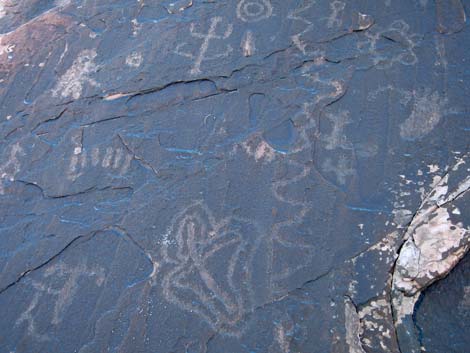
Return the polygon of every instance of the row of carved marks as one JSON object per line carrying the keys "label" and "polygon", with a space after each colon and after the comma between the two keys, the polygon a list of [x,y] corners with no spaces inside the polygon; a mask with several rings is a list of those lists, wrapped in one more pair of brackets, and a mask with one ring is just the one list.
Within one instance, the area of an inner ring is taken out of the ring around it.
{"label": "row of carved marks", "polygon": [[90,171],[90,168],[103,168],[117,171],[121,175],[125,174],[130,167],[133,156],[123,147],[93,147],[90,152],[84,148],[82,143],[83,137],[83,132],[81,129],[79,132],[73,134],[71,141],[73,149],[69,159],[69,163],[66,175],[69,180],[74,181],[81,176]]}
{"label": "row of carved marks", "polygon": [[219,332],[237,336],[243,332],[242,322],[246,315],[252,310],[254,297],[252,279],[255,270],[253,266],[253,258],[261,240],[258,232],[252,222],[232,217],[216,220],[210,210],[201,202],[197,202],[179,213],[174,219],[166,235],[166,239],[162,244],[161,256],[163,258],[160,269],[161,282],[164,296],[166,300],[189,312],[196,314],[209,324],[211,328]]}

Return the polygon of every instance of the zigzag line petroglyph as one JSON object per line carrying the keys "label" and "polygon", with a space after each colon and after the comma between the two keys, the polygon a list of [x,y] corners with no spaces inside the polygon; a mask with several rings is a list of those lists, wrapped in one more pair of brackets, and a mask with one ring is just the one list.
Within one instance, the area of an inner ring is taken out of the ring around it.
{"label": "zigzag line petroglyph", "polygon": [[[299,170],[295,175],[273,182],[272,190],[275,197],[280,201],[300,209],[296,215],[291,219],[278,223],[273,226],[272,239],[273,252],[276,244],[288,248],[298,248],[307,255],[302,257],[303,262],[294,267],[286,268],[281,271],[272,271],[273,274],[272,279],[274,284],[287,278],[296,272],[307,266],[314,254],[315,247],[302,241],[302,239],[288,240],[283,234],[283,229],[301,224],[312,207],[312,202],[301,200],[297,200],[285,195],[282,189],[308,178],[311,173],[316,171],[315,167],[311,164],[302,164],[292,159],[296,155],[301,153],[308,149],[313,148],[311,137],[311,132],[318,127],[314,119],[314,111],[316,106],[328,100],[340,98],[345,92],[346,88],[342,82],[335,80],[324,80],[313,74],[312,79],[313,82],[333,88],[333,91],[322,95],[317,95],[313,103],[305,103],[302,110],[296,119],[296,124],[299,134],[298,138],[299,142],[288,154],[290,158],[286,159],[288,166],[295,168]],[[271,261],[271,270],[273,265]]]}

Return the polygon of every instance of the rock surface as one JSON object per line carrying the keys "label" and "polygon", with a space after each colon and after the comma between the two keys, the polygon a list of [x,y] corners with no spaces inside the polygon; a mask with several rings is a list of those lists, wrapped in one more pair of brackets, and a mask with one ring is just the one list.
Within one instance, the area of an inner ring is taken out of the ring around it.
{"label": "rock surface", "polygon": [[0,352],[285,353],[357,353],[460,352],[469,344],[467,252],[470,246],[470,97],[469,4],[460,0],[351,0],[212,0],[136,1],[0,0],[0,321]]}

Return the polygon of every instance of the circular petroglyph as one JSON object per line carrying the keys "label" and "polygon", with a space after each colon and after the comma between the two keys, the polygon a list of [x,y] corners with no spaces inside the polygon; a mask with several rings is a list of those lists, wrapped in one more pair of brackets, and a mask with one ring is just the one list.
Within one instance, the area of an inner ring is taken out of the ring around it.
{"label": "circular petroglyph", "polygon": [[238,3],[237,10],[237,14],[238,18],[245,22],[256,22],[271,17],[273,10],[273,8],[269,0],[242,0]]}

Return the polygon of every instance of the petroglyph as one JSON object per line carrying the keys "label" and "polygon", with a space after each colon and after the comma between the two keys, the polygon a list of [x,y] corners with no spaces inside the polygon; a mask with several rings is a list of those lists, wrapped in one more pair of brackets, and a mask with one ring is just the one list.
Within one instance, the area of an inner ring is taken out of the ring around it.
{"label": "petroglyph", "polygon": [[243,149],[249,156],[253,157],[256,161],[267,162],[271,162],[275,159],[276,155],[276,151],[265,141],[260,137],[255,136],[242,143],[241,145]]}
{"label": "petroglyph", "polygon": [[[312,202],[305,199],[297,199],[291,196],[287,190],[298,183],[304,182],[314,172],[318,173],[311,164],[297,162],[293,157],[313,148],[312,136],[318,135],[318,127],[314,117],[315,108],[319,105],[342,96],[346,90],[345,83],[334,79],[325,79],[316,74],[306,74],[314,84],[320,86],[323,94],[316,94],[312,102],[305,102],[302,108],[292,119],[295,123],[295,140],[286,153],[285,164],[290,173],[272,182],[272,193],[277,200],[298,210],[294,216],[285,221],[279,222],[273,225],[271,235],[273,251],[273,258],[270,270],[273,274],[272,279],[274,286],[282,287],[282,282],[307,266],[311,262],[316,250],[315,246],[298,237],[293,236],[293,229],[301,224],[313,206]],[[292,250],[296,248],[295,252],[303,255],[296,258],[296,263],[286,267],[273,269],[276,252],[282,253],[285,249]],[[348,174],[345,170],[341,172]]]}
{"label": "petroglyph", "polygon": [[74,61],[71,67],[61,77],[52,91],[53,96],[70,97],[74,99],[80,99],[85,84],[88,84],[92,86],[100,86],[90,75],[96,72],[99,67],[93,62],[97,55],[96,50],[92,49],[90,50],[83,50]]}
{"label": "petroglyph", "polygon": [[[404,20],[396,20],[387,28],[380,30],[376,26],[372,29],[365,32],[364,33],[366,40],[358,42],[357,46],[359,51],[372,56],[374,64],[384,69],[397,63],[404,65],[414,65],[419,61],[415,51],[418,44],[421,39],[421,36],[410,31],[410,27]],[[396,53],[387,52],[387,55],[381,54],[380,46],[379,42],[385,38],[390,39],[392,42],[399,43],[401,49]]]}
{"label": "petroglyph", "polygon": [[304,36],[309,32],[313,30],[314,26],[313,22],[306,16],[300,15],[305,12],[311,8],[315,3],[315,1],[312,1],[305,4],[294,10],[288,14],[287,18],[294,21],[300,21],[305,26],[303,31],[292,36],[292,40],[294,44],[304,55],[308,55],[309,53],[307,50],[307,43],[303,40],[303,36]]}
{"label": "petroglyph", "polygon": [[437,125],[447,111],[445,108],[447,104],[447,98],[443,98],[436,92],[432,92],[428,89],[413,92],[414,101],[411,114],[405,122],[400,125],[400,134],[402,138],[412,140],[422,138],[431,132]]}
{"label": "petroglyph", "polygon": [[[215,330],[231,335],[238,335],[242,329],[239,324],[245,314],[252,309],[252,295],[250,287],[252,271],[251,265],[253,253],[256,248],[257,237],[252,226],[243,220],[233,217],[216,220],[208,208],[199,201],[179,213],[174,219],[170,228],[169,235],[174,241],[162,242],[162,255],[168,269],[164,271],[162,280],[163,292],[166,300],[190,312],[197,314],[202,318]],[[216,259],[224,259],[218,263]],[[221,268],[221,263],[227,265]]]}
{"label": "petroglyph", "polygon": [[249,30],[247,31],[246,31],[242,39],[241,46],[242,51],[244,56],[247,57],[253,56],[256,50],[256,47],[253,32]]}
{"label": "petroglyph", "polygon": [[466,16],[464,7],[461,0],[436,0],[436,6],[437,28],[438,32],[445,34],[450,34],[460,32],[465,26],[466,20]]}
{"label": "petroglyph", "polygon": [[95,147],[91,149],[91,153],[88,153],[85,149],[81,150],[75,148],[74,152],[70,158],[70,160],[67,172],[67,178],[73,181],[82,176],[90,168],[102,168],[116,170],[121,175],[125,174],[129,169],[133,156],[127,152],[124,148],[115,148],[111,147],[103,148]]}
{"label": "petroglyph", "polygon": [[20,168],[20,163],[18,157],[25,155],[23,148],[20,146],[19,141],[11,146],[9,150],[9,154],[7,154],[6,161],[0,167],[0,195],[5,194],[4,180],[13,181],[15,180],[15,175],[19,172]]}
{"label": "petroglyph", "polygon": [[352,148],[352,145],[344,134],[344,127],[351,122],[349,118],[349,112],[345,111],[341,111],[337,113],[329,113],[325,116],[332,122],[333,126],[330,135],[323,138],[326,143],[325,148],[328,150],[333,150],[337,148],[350,149]]}
{"label": "petroglyph", "polygon": [[142,54],[139,52],[133,52],[126,57],[126,65],[136,68],[140,66],[142,64],[143,60]]}
{"label": "petroglyph", "polygon": [[194,75],[201,74],[201,66],[204,61],[219,59],[228,56],[234,49],[228,44],[225,51],[221,53],[208,56],[207,54],[209,47],[211,41],[215,39],[222,40],[229,38],[233,30],[233,24],[228,24],[225,30],[222,34],[218,35],[217,30],[219,23],[223,22],[222,17],[212,17],[209,29],[207,33],[202,33],[196,32],[196,27],[194,23],[191,24],[190,29],[190,35],[195,38],[203,40],[197,55],[183,51],[183,47],[187,47],[188,43],[182,43],[178,44],[175,50],[176,55],[177,54],[191,59],[195,61],[189,74]]}
{"label": "petroglyph", "polygon": [[3,44],[3,38],[0,34],[0,56],[2,56],[4,54],[8,55],[12,53],[13,53],[14,49],[16,45],[14,44]]}
{"label": "petroglyph", "polygon": [[[36,324],[35,314],[41,306],[40,299],[46,296],[50,296],[54,297],[54,306],[52,310],[48,311],[51,313],[50,324],[55,326],[61,323],[63,315],[67,309],[72,303],[76,294],[79,289],[79,278],[84,277],[92,280],[97,287],[101,287],[105,279],[105,272],[103,268],[95,266],[89,267],[83,263],[77,266],[70,266],[64,263],[58,263],[47,268],[43,275],[42,280],[30,280],[30,284],[35,290],[34,295],[26,310],[20,316],[14,326],[19,326],[26,322],[28,335],[39,341],[47,341],[53,339],[45,333],[39,333]],[[53,277],[54,281],[50,281]]]}
{"label": "petroglyph", "polygon": [[330,5],[330,6],[332,13],[328,19],[327,24],[328,28],[339,27],[342,25],[341,14],[342,14],[344,10],[346,5],[344,2],[335,0]]}
{"label": "petroglyph", "polygon": [[353,167],[352,169],[352,161],[343,155],[341,155],[335,165],[330,158],[326,159],[322,166],[323,171],[328,173],[331,172],[335,174],[337,181],[340,185],[345,185],[348,179],[348,177],[353,176],[357,173]]}
{"label": "petroglyph", "polygon": [[269,0],[241,0],[237,6],[237,17],[241,20],[245,22],[257,22],[271,17],[273,12],[273,8]]}

